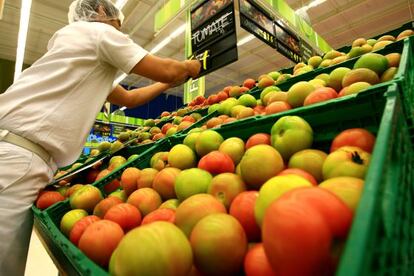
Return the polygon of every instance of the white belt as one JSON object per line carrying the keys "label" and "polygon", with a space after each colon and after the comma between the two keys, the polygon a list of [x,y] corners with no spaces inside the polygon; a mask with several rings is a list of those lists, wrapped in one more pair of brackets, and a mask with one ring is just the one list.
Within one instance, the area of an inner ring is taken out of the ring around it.
{"label": "white belt", "polygon": [[50,166],[52,161],[51,157],[47,151],[44,148],[37,144],[21,136],[15,134],[7,130],[4,130],[0,129],[0,141],[4,141],[21,147],[34,153],[40,157],[42,159]]}

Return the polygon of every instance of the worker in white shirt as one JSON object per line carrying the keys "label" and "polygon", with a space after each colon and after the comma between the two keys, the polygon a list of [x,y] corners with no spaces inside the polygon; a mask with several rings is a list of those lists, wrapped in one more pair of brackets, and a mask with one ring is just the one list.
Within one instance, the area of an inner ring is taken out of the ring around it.
{"label": "worker in white shirt", "polygon": [[[119,31],[123,18],[122,13],[108,0],[75,0],[70,7],[68,16],[70,24],[57,31],[49,41],[47,53],[24,71],[16,82],[4,93],[0,95],[0,275],[23,275],[24,273],[33,220],[31,209],[39,191],[51,181],[56,168],[66,166],[74,162],[80,154],[89,132],[99,111],[106,100],[119,106],[134,107],[148,102],[169,88],[184,83],[187,79],[197,77],[200,70],[200,62],[192,60],[180,61],[161,58],[152,55],[136,44],[126,35]],[[113,82],[118,70],[143,76],[158,82],[152,85],[130,91],[127,91],[119,85],[113,88]]]}

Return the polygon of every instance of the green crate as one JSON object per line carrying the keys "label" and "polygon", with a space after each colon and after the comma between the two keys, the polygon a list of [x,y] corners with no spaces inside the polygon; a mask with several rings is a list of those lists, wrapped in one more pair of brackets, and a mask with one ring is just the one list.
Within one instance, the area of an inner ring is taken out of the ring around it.
{"label": "green crate", "polygon": [[400,97],[393,97],[388,99],[381,121],[381,126],[378,132],[370,167],[366,177],[364,191],[361,198],[337,273],[338,276],[370,275],[374,276],[389,275],[413,275],[414,267],[414,216],[412,212],[414,205],[414,152],[409,136],[408,127],[404,118]]}
{"label": "green crate", "polygon": [[[404,117],[398,108],[399,101],[398,84],[393,83],[378,86],[376,92],[372,89],[366,93],[356,94],[334,100],[328,103],[321,103],[317,105],[290,110],[284,113],[242,120],[236,124],[224,125],[216,130],[225,138],[239,137],[245,140],[253,134],[260,132],[269,132],[274,123],[281,117],[288,115],[298,115],[308,121],[314,130],[314,143],[313,147],[327,151],[333,138],[344,129],[362,127],[378,135],[363,194],[345,250],[338,273],[351,276],[364,275],[358,271],[369,271],[362,267],[372,265],[365,262],[366,257],[372,260],[379,259],[371,256],[376,254],[372,248],[367,248],[360,242],[376,237],[374,245],[382,242],[382,234],[388,230],[392,233],[401,233],[392,228],[405,219],[397,221],[397,206],[404,206],[411,210],[412,206],[411,201],[397,202],[393,194],[396,184],[403,183],[394,179],[403,180],[404,185],[399,191],[404,192],[408,183],[412,183],[413,152],[404,123]],[[83,255],[59,230],[59,223],[64,213],[70,210],[68,199],[51,207],[37,217],[47,228],[43,234],[46,238],[52,236],[57,252],[52,254],[63,254],[67,257],[72,269],[81,275],[103,275],[107,273]],[[167,151],[173,146],[183,141],[186,135],[176,135],[163,140],[143,153],[139,158],[120,167],[105,178],[94,184],[102,190],[104,186],[120,176],[127,167],[134,166],[142,169],[149,166],[149,162],[153,154],[162,151]],[[368,217],[377,219],[386,214],[388,219],[384,219],[388,228],[377,231],[378,224],[367,224],[363,221]],[[403,153],[407,155],[399,161],[398,165],[394,166],[396,155],[388,156],[392,148],[395,153]],[[381,202],[373,191],[381,190]],[[392,147],[399,138],[402,142],[396,149]],[[372,206],[373,197],[382,205]],[[382,177],[383,172],[391,170],[392,174]],[[354,256],[364,259],[352,263]],[[397,177],[411,174],[409,181],[405,178]],[[389,246],[390,250],[398,249],[398,246]],[[404,195],[411,198],[412,190]],[[408,226],[404,224],[404,231],[408,230]],[[407,232],[408,237],[412,237],[411,232]],[[372,214],[376,211],[381,214]],[[407,250],[413,247],[406,246]],[[358,251],[358,256],[353,252]]]}
{"label": "green crate", "polygon": [[[115,154],[117,155],[121,155],[127,158],[132,155],[134,154],[138,154],[138,155],[142,154],[149,149],[157,144],[157,142],[154,143],[146,144],[135,146],[126,147]],[[75,177],[73,182],[76,182],[76,178],[81,178],[85,176],[89,170],[90,169],[84,169],[86,170],[80,172],[76,175],[73,177]],[[34,212],[35,217],[39,217],[40,215],[43,211],[39,209],[34,205],[32,207],[33,214]],[[125,166],[130,166],[134,164],[138,158],[136,159],[125,163]],[[109,159],[114,155],[108,154],[103,161],[105,163],[109,162]],[[55,182],[54,180],[52,183],[48,184],[48,186],[53,186]],[[96,182],[91,184],[95,186],[99,181]],[[113,172],[117,171],[118,168],[113,171]],[[85,165],[81,167],[83,167],[87,165],[86,163]],[[104,191],[101,188],[102,192]],[[90,164],[89,161],[88,164]]]}
{"label": "green crate", "polygon": [[[385,35],[391,35],[395,37],[396,37],[403,31],[407,29],[413,29],[414,27],[414,22],[409,22],[402,25],[402,26],[398,28],[384,33],[376,36],[372,37],[373,39],[377,39]],[[345,46],[337,50],[340,52],[343,52],[348,53],[352,47],[353,46]]]}
{"label": "green crate", "polygon": [[106,271],[87,257],[73,244],[69,241],[59,229],[60,225],[60,220],[67,211],[71,210],[69,202],[67,200],[63,202],[60,202],[49,208],[39,216],[35,216],[34,225],[40,239],[62,275],[75,275],[84,276],[88,275],[92,276],[109,275]]}
{"label": "green crate", "polygon": [[396,82],[400,85],[400,89],[402,90],[402,95],[403,109],[408,121],[409,128],[413,143],[414,143],[414,36],[404,39],[404,50],[402,54],[398,72],[395,78]]}
{"label": "green crate", "polygon": [[[338,67],[345,67],[352,68],[359,57],[356,57],[345,61],[325,68],[318,68],[314,70],[291,78],[277,85],[282,91],[288,91],[291,86],[296,83],[302,81],[309,81],[313,79],[317,76],[323,73],[327,73],[328,74]],[[385,55],[393,52],[402,53],[409,50],[408,45],[402,40],[388,45],[382,49],[376,51],[373,53],[377,53]],[[260,99],[260,93],[264,90],[259,88],[247,93],[253,95],[256,99]],[[400,76],[405,74],[404,67],[400,66],[398,71],[396,75],[396,79]]]}

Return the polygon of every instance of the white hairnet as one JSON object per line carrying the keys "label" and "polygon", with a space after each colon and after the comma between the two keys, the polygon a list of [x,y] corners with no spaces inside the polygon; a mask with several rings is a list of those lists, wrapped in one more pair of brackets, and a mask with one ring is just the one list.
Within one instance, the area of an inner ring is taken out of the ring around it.
{"label": "white hairnet", "polygon": [[[121,25],[124,19],[124,16],[120,10],[109,0],[75,0],[70,4],[68,15],[68,19],[69,23],[80,21],[99,21],[120,20]],[[98,10],[101,5],[104,15],[98,13]]]}

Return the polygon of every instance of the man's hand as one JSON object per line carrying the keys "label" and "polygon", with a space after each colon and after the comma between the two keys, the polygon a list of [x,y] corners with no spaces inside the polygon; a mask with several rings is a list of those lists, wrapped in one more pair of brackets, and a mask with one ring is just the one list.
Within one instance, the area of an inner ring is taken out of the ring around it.
{"label": "man's hand", "polygon": [[187,67],[187,69],[191,78],[196,78],[200,73],[202,64],[201,61],[197,60],[188,60],[184,61]]}

